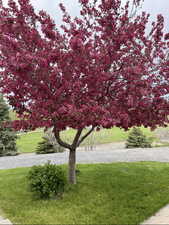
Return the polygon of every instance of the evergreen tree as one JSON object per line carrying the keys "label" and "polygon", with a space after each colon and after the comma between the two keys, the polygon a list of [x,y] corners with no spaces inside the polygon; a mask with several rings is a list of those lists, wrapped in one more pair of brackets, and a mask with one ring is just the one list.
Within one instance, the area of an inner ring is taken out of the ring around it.
{"label": "evergreen tree", "polygon": [[36,153],[39,154],[55,153],[62,152],[65,150],[62,146],[59,145],[51,129],[48,129],[45,133],[44,138],[43,136],[43,141],[39,142],[38,145],[37,150],[36,148]]}
{"label": "evergreen tree", "polygon": [[7,105],[4,100],[2,95],[0,95],[0,156],[9,155],[16,155],[17,153],[16,142],[17,136],[15,132],[13,131],[11,127],[4,127],[3,124],[4,122],[9,121],[10,121],[9,113],[9,109]]}
{"label": "evergreen tree", "polygon": [[126,148],[150,148],[151,146],[151,142],[143,133],[140,128],[136,127],[134,127],[130,133],[127,140],[126,144]]}

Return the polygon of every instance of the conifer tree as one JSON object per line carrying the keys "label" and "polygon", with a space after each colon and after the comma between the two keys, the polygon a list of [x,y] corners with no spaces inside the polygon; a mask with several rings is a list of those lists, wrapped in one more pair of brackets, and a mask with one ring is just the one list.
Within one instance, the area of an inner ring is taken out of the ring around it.
{"label": "conifer tree", "polygon": [[143,133],[140,128],[136,127],[134,127],[130,133],[127,140],[126,144],[126,148],[150,148],[151,146],[151,142]]}
{"label": "conifer tree", "polygon": [[9,110],[8,106],[3,98],[2,94],[1,96],[0,94],[0,156],[9,155],[16,155],[17,151],[16,144],[16,139],[17,137],[15,132],[10,127],[6,127],[4,126],[4,122],[6,122],[10,120],[9,114]]}

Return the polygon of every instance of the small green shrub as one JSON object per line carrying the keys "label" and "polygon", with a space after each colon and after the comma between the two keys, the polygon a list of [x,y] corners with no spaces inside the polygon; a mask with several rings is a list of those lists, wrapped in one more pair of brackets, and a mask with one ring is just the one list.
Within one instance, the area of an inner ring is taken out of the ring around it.
{"label": "small green shrub", "polygon": [[152,144],[152,140],[151,138],[147,138],[143,133],[140,128],[136,127],[135,126],[129,134],[128,138],[126,142],[126,148],[148,148],[152,147],[151,144]]}
{"label": "small green shrub", "polygon": [[66,177],[64,172],[62,168],[59,166],[51,164],[48,162],[47,164],[38,166],[33,166],[29,172],[28,175],[28,180],[29,186],[31,191],[36,194],[41,198],[47,198],[56,197],[64,192],[64,190],[66,182]]}
{"label": "small green shrub", "polygon": [[36,154],[45,154],[52,153],[63,152],[64,150],[64,148],[58,144],[56,145],[55,143],[55,145],[48,140],[48,138],[44,137],[43,136],[43,141],[39,142],[37,147],[36,150]]}

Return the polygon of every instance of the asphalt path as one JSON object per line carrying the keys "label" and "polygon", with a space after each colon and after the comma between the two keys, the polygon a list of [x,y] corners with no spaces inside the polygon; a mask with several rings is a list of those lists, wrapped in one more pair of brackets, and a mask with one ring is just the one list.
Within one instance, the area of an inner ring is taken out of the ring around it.
{"label": "asphalt path", "polygon": [[[93,150],[86,150],[83,148],[79,148],[77,151],[77,163],[100,163],[123,162],[131,162],[148,161],[169,162],[169,147],[148,148],[142,149],[143,148],[131,149],[124,149],[123,147],[119,148],[113,144],[107,144],[103,145],[95,146]],[[37,155],[33,153],[22,154],[15,156],[0,157],[0,169],[6,169],[22,167],[30,167],[30,166],[43,164],[49,161],[56,164],[64,164],[68,162],[68,156],[69,152],[66,150],[65,152],[61,153],[45,154]]]}

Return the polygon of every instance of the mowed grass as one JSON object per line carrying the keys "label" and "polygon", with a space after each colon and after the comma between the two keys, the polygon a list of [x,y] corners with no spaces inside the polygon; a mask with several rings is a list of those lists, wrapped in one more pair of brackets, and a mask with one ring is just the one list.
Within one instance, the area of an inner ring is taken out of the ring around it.
{"label": "mowed grass", "polygon": [[35,132],[31,132],[25,133],[18,135],[17,144],[18,149],[19,153],[26,153],[35,152],[36,148],[37,147],[39,142],[42,141],[43,132],[41,131],[37,131]]}
{"label": "mowed grass", "polygon": [[[101,129],[100,131],[96,131],[94,132],[89,136],[84,141],[81,146],[90,145],[95,145],[109,143],[125,141],[127,139],[129,131],[125,131],[122,129],[115,127],[114,127],[110,129]],[[18,135],[17,145],[19,150],[19,152],[24,153],[31,152],[35,152],[35,150],[39,142],[42,141],[42,136],[44,135],[43,131],[37,130],[38,131],[25,133]],[[76,131],[72,129],[62,131],[61,135],[62,139],[68,142],[68,143],[72,143],[72,141],[76,133]],[[145,135],[149,136],[153,136],[153,132],[152,132],[147,128],[141,127],[141,128]],[[87,128],[83,133],[87,132]]]}
{"label": "mowed grass", "polygon": [[[67,187],[62,199],[56,200],[43,200],[35,199],[27,186],[26,176],[30,168],[22,168],[0,171],[0,205],[5,216],[9,218],[13,223],[24,224],[139,224],[147,218],[152,215],[162,207],[169,203],[169,163],[141,162],[139,163],[123,163],[103,164],[79,165],[80,173],[78,176],[78,184],[72,187]],[[66,170],[66,165],[62,167]]]}

